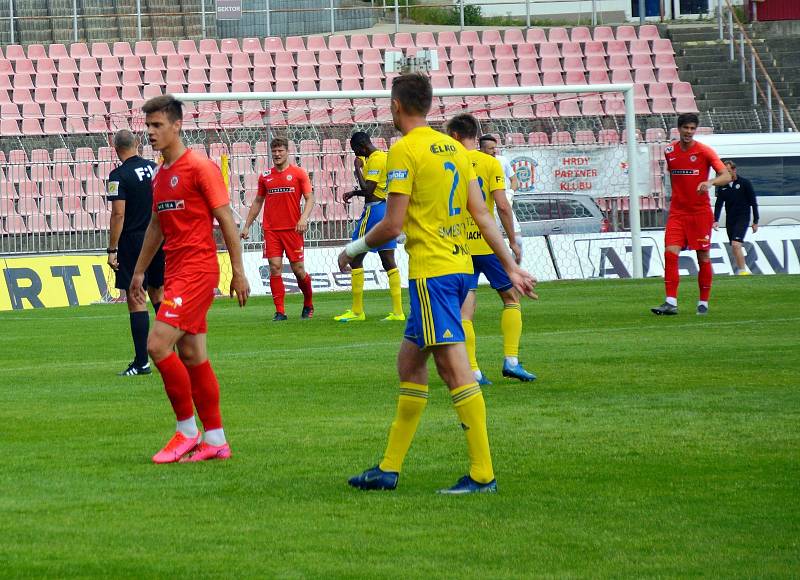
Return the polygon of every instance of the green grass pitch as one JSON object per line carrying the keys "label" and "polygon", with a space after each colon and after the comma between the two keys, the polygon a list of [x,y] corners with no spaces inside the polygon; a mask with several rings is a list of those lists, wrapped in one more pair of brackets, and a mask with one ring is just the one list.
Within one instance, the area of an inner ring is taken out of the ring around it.
{"label": "green grass pitch", "polygon": [[298,296],[289,297],[287,324],[271,324],[272,301],[258,297],[242,311],[227,300],[217,301],[210,314],[209,349],[223,389],[222,409],[234,459],[195,465],[153,466],[149,457],[168,439],[175,423],[159,377],[117,378],[132,356],[124,305],[0,313],[0,442],[0,577],[262,578],[376,577],[435,578],[588,577],[787,577],[800,575],[800,277],[717,278],[708,317],[695,317],[696,282],[684,278],[680,316],[659,319],[648,312],[662,300],[659,280],[548,283],[540,286],[541,301],[525,303],[521,360],[540,377],[533,385],[502,380],[498,298],[481,288],[476,323],[480,362],[495,385],[485,390],[499,493],[495,496],[443,497],[433,493],[466,473],[466,444],[443,385],[432,371],[431,398],[396,491],[363,493],[347,487],[346,478],[379,461],[394,411],[397,387],[395,356],[404,325],[378,322],[389,308],[388,293],[366,293],[368,322],[346,325],[330,320],[349,306],[349,294],[317,295],[315,320],[300,322]]}

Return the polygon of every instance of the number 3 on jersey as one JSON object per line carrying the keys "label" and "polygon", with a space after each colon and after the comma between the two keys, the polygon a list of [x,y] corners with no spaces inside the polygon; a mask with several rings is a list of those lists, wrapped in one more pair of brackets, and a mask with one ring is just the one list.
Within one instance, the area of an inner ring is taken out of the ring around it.
{"label": "number 3 on jersey", "polygon": [[453,202],[456,189],[459,183],[460,177],[459,173],[455,165],[451,162],[446,162],[444,165],[444,170],[453,172],[453,181],[449,196],[449,216],[453,216],[460,215],[461,211],[460,207],[454,207]]}

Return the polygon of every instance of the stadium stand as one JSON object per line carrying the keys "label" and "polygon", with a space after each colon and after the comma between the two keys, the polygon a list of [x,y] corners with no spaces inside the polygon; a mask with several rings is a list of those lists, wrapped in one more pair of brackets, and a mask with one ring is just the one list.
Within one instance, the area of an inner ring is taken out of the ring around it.
{"label": "stadium stand", "polygon": [[[661,38],[656,27],[584,27],[496,31],[430,32],[371,35],[249,38],[135,42],[10,45],[0,52],[0,139],[12,138],[23,147],[7,148],[7,159],[0,159],[0,228],[7,233],[106,230],[111,213],[103,197],[105,181],[116,160],[107,143],[108,133],[142,120],[136,111],[146,99],[164,92],[217,92],[349,90],[389,88],[392,76],[384,72],[383,61],[386,50],[399,50],[411,56],[424,47],[437,50],[442,69],[431,74],[435,87],[491,87],[636,82],[636,113],[666,115],[697,110],[691,85],[680,81],[670,40]],[[609,95],[579,98],[539,94],[535,98],[479,97],[437,99],[434,119],[468,109],[486,122],[535,117],[544,123],[525,132],[509,131],[500,136],[505,145],[615,144],[626,141],[618,126],[586,127],[570,132],[558,124],[559,119],[622,115],[625,109],[619,96]],[[293,100],[274,102],[267,107],[256,101],[189,105],[185,125],[188,130],[226,131],[263,126],[267,113],[274,128],[296,124],[352,126],[391,120],[385,102],[368,99],[338,99],[330,102]],[[321,203],[312,220],[346,219],[340,198],[352,185],[352,157],[344,140],[292,142],[291,149],[312,176]],[[231,179],[246,207],[255,196],[258,174],[265,169],[269,152],[266,141],[232,140],[193,147],[218,162],[223,154],[230,155]],[[645,130],[646,142],[663,142],[670,121]],[[78,147],[73,137],[93,138],[94,147]],[[656,193],[660,168],[650,168]],[[31,136],[43,140],[26,154]],[[153,158],[153,152],[145,146],[144,155]]]}

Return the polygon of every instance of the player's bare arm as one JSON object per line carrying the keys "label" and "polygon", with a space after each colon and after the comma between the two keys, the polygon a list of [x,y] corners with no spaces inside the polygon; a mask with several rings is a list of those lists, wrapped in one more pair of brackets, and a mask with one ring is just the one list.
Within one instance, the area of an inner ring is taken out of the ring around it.
{"label": "player's bare arm", "polygon": [[[410,201],[410,196],[397,193],[388,193],[386,205],[386,211],[383,219],[370,230],[365,237],[349,244],[350,252],[346,249],[341,252],[338,260],[340,271],[345,272],[349,271],[351,262],[354,257],[367,252],[370,248],[379,247],[398,237],[401,233]],[[358,251],[363,246],[363,251]]]}
{"label": "player's bare arm", "polygon": [[506,196],[505,189],[499,189],[492,192],[499,218],[508,238],[509,246],[513,254],[516,263],[521,265],[522,255],[522,251],[515,234],[513,219],[513,211],[511,205]]}
{"label": "player's bare arm", "polygon": [[157,212],[153,212],[151,216],[150,222],[146,231],[142,246],[133,274],[127,298],[137,304],[143,304],[147,301],[144,287],[143,287],[145,271],[150,264],[155,254],[162,243],[164,238],[161,228]]}
{"label": "player's bare arm", "polygon": [[364,181],[362,177],[360,180],[360,189],[348,192],[343,195],[343,202],[348,204],[353,197],[364,197],[366,203],[377,201],[379,201],[378,197],[374,195],[377,183],[373,181]]}
{"label": "player's bare arm", "polygon": [[729,171],[726,169],[719,173],[718,172],[714,179],[705,181],[699,184],[697,189],[698,193],[704,193],[708,192],[709,188],[712,186],[716,187],[725,185],[729,183],[732,179]]}
{"label": "player's bare arm", "polygon": [[477,181],[472,179],[469,184],[469,193],[467,205],[467,209],[480,230],[483,237],[503,265],[516,289],[522,294],[534,299],[538,299],[538,295],[533,291],[537,283],[536,278],[518,266],[506,245],[493,217],[489,212]]}
{"label": "player's bare arm", "polygon": [[220,227],[228,252],[231,264],[232,272],[232,277],[230,287],[230,297],[236,294],[240,307],[245,306],[250,293],[249,283],[246,277],[242,257],[242,247],[237,232],[236,226],[230,206],[227,204],[213,209],[212,212]]}
{"label": "player's bare arm", "polygon": [[124,223],[125,209],[126,204],[125,200],[116,200],[112,202],[112,209],[110,221],[109,242],[109,249],[107,263],[115,272],[118,268],[118,257],[117,250]]}
{"label": "player's bare arm", "polygon": [[249,230],[251,226],[257,218],[260,213],[261,213],[265,200],[264,196],[256,196],[253,201],[244,224],[240,233],[241,239],[246,240],[249,238]]}
{"label": "player's bare arm", "polygon": [[296,231],[304,234],[307,229],[307,225],[309,217],[315,205],[315,197],[312,191],[303,194],[304,202],[304,208],[296,227]]}

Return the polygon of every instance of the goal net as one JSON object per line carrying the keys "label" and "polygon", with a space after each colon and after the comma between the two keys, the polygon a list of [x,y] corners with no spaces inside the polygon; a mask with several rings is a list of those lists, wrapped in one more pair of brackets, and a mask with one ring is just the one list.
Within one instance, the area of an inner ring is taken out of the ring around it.
{"label": "goal net", "polygon": [[[512,204],[523,235],[524,266],[541,280],[611,276],[642,276],[640,205],[654,214],[644,225],[657,225],[663,206],[661,181],[657,171],[651,171],[649,150],[635,140],[632,85],[602,85],[460,88],[440,88],[433,70],[434,103],[428,118],[433,127],[441,130],[450,117],[467,111],[479,119],[481,133],[495,135],[499,152],[511,162],[518,182]],[[343,202],[344,193],[357,188],[349,139],[356,130],[368,133],[377,147],[386,151],[400,136],[393,126],[389,105],[390,78],[373,90],[308,91],[176,94],[185,104],[183,128],[186,144],[219,164],[229,185],[232,206],[239,222],[244,222],[257,191],[258,177],[272,165],[269,143],[274,136],[288,138],[291,159],[310,174],[316,200],[306,237],[306,260],[317,290],[349,290],[349,276],[337,273],[336,256],[351,235],[364,201]],[[253,225],[245,248],[248,276],[258,292],[268,293],[268,270],[262,257],[262,234],[259,220]],[[365,288],[386,288],[386,277],[376,256],[365,260]],[[144,131],[144,118],[139,110],[110,117],[110,129],[125,127]],[[401,246],[397,258],[404,276],[405,256]],[[285,264],[286,284],[294,282]],[[144,154],[155,158],[156,154],[145,145]],[[603,231],[620,234],[599,236]]]}

